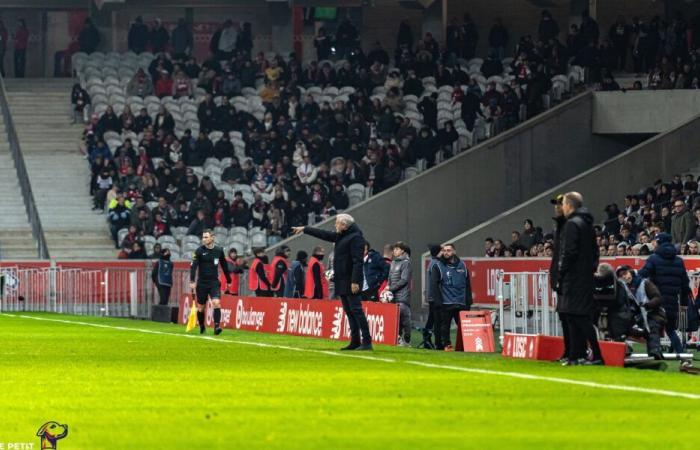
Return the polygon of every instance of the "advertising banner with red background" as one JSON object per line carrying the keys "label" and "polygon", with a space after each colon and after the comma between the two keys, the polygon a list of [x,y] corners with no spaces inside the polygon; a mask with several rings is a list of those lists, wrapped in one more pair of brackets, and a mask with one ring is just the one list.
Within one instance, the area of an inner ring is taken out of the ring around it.
{"label": "advertising banner with red background", "polygon": [[[462,258],[469,271],[474,303],[480,305],[497,305],[496,292],[498,271],[509,272],[533,272],[548,271],[551,259],[547,258]],[[635,269],[643,268],[646,258],[636,257],[615,257],[613,258],[601,258],[601,262],[607,262],[616,268],[622,265],[628,265]],[[686,268],[690,273],[700,270],[700,257],[683,257]],[[428,262],[426,259],[425,265],[426,269]],[[694,291],[698,288],[694,286]]]}
{"label": "advertising banner with red background", "polygon": [[[350,330],[347,317],[344,312],[340,300],[315,300],[284,298],[268,298],[222,295],[221,303],[223,328],[279,334],[314,337],[346,341],[350,339]],[[397,305],[372,302],[363,302],[363,308],[367,317],[372,338],[374,343],[390,345],[396,345],[398,340],[399,311]],[[185,325],[192,305],[191,295],[183,295],[180,300],[179,322]],[[207,327],[213,327],[212,310],[207,308],[206,321]]]}

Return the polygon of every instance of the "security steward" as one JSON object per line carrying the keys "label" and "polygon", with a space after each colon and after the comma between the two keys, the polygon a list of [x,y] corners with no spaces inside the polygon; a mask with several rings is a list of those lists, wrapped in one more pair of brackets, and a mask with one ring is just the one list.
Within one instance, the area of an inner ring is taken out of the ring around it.
{"label": "security steward", "polygon": [[311,299],[325,299],[329,298],[329,284],[328,280],[325,276],[325,268],[322,262],[325,255],[324,247],[318,246],[313,249],[313,253],[309,260],[305,275],[304,297]]}
{"label": "security steward", "polygon": [[220,299],[220,283],[218,277],[219,268],[223,271],[227,284],[231,285],[231,277],[225,260],[226,256],[222,248],[214,244],[214,234],[211,230],[205,229],[202,235],[202,246],[196,249],[192,258],[190,273],[190,290],[196,293],[197,307],[197,317],[200,327],[200,334],[205,333],[205,307],[207,300],[211,299],[213,310],[213,316],[215,328],[214,334],[219,335],[222,331],[220,324],[221,320]]}
{"label": "security steward", "polygon": [[268,260],[264,248],[254,248],[253,251],[255,257],[250,265],[248,283],[248,287],[250,291],[254,291],[257,297],[271,297],[272,293],[268,276],[269,270],[267,266]]}
{"label": "security steward", "polygon": [[269,267],[270,273],[267,278],[271,281],[271,290],[275,297],[283,297],[285,288],[287,273],[289,266],[288,258],[290,257],[291,251],[289,247],[283,244],[281,247],[277,249],[276,253]]}

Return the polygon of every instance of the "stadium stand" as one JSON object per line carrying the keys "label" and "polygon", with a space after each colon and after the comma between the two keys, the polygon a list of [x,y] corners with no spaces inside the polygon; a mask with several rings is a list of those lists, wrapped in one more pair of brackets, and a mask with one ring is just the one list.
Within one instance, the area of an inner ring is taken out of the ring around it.
{"label": "stadium stand", "polygon": [[[567,96],[584,75],[578,66],[547,79],[544,72],[530,73],[528,58],[505,58],[502,62],[503,72],[486,78],[481,72],[483,59],[459,60],[452,70],[434,62],[420,80],[416,73],[426,69],[399,64],[395,67],[346,60],[311,62],[302,70],[302,63],[273,54],[259,54],[251,61],[218,64],[210,59],[199,68],[191,59],[183,64],[152,53],[102,54],[75,53],[72,63],[93,113],[85,133],[85,149],[93,168],[92,192],[96,197],[96,208],[109,207],[119,188],[133,204],[129,220],[117,220],[114,236],[120,248],[129,224],[136,224],[139,209],[149,208],[149,221],[142,221],[137,233],[150,234],[160,243],[170,246],[175,259],[192,250],[185,240],[199,208],[205,211],[204,224],[217,228],[221,243],[248,252],[252,247],[272,245],[287,236],[291,226],[315,223],[417,174],[481,141],[499,133]],[[161,196],[169,204],[159,220],[153,210]],[[145,240],[148,255],[154,242]],[[131,249],[122,248],[121,257],[127,256]],[[164,221],[155,228],[151,222]],[[177,81],[171,84],[170,72]]]}

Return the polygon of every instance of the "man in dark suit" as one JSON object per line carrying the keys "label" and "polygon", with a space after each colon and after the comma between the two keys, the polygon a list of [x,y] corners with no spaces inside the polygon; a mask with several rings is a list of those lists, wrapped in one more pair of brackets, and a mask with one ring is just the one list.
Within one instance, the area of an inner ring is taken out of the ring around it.
{"label": "man in dark suit", "polygon": [[344,310],[348,318],[351,332],[351,343],[342,350],[373,350],[368,323],[361,304],[361,291],[364,279],[363,268],[364,245],[365,240],[361,231],[349,214],[340,214],[336,216],[335,232],[332,232],[310,227],[293,227],[292,231],[296,234],[305,233],[323,240],[335,243],[333,268],[334,272],[335,293],[340,296]]}

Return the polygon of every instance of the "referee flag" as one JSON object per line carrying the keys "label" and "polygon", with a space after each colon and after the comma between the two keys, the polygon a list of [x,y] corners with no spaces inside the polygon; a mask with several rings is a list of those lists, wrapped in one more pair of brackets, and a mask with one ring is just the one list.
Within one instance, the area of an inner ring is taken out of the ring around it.
{"label": "referee flag", "polygon": [[186,327],[186,332],[188,332],[195,328],[197,323],[197,305],[195,296],[193,294],[192,301],[193,299],[192,306],[188,319]]}

